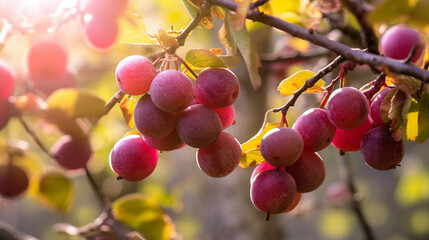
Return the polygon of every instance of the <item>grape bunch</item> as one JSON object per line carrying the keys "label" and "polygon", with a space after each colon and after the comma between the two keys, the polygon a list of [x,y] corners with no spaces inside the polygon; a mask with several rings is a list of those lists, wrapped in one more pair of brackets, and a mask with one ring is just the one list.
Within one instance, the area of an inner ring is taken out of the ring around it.
{"label": "grape bunch", "polygon": [[292,128],[284,127],[275,128],[267,132],[263,137],[260,144],[260,152],[265,161],[255,167],[251,176],[251,183],[250,194],[252,203],[257,209],[270,214],[275,214],[289,212],[299,203],[302,193],[311,192],[318,188],[323,182],[325,178],[325,167],[322,158],[315,152],[322,150],[330,144],[335,134],[336,129],[329,120],[326,111],[322,109],[309,109],[297,119]]}
{"label": "grape bunch", "polygon": [[117,66],[115,74],[118,87],[123,92],[129,95],[142,95],[135,106],[134,113],[135,125],[141,136],[135,135],[124,137],[116,143],[110,154],[110,163],[112,170],[122,178],[131,181],[138,181],[144,179],[152,173],[156,166],[159,151],[171,151],[187,145],[198,149],[196,157],[198,166],[203,172],[212,177],[223,177],[229,174],[238,166],[242,153],[240,144],[231,134],[222,131],[234,123],[235,113],[233,105],[239,94],[239,83],[235,74],[225,68],[205,68],[197,77],[194,84],[186,75],[179,71],[170,69],[158,73],[150,60],[143,56],[133,55],[122,59]]}

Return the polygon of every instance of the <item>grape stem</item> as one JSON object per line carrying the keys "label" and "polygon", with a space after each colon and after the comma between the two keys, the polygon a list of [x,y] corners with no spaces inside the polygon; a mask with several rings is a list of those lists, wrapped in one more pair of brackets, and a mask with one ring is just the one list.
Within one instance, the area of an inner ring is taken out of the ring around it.
{"label": "grape stem", "polygon": [[[279,18],[250,9],[247,14],[247,18],[251,20],[263,23],[285,32],[295,37],[300,38],[327,49],[349,60],[358,64],[365,64],[375,68],[384,66],[389,68],[390,71],[401,74],[412,76],[426,83],[429,83],[429,71],[418,67],[411,64],[407,64],[401,61],[391,59],[371,53],[363,51],[359,49],[353,49],[341,43],[331,40],[324,36],[315,32],[314,30],[310,30],[285,21]],[[212,4],[234,11],[237,9],[238,4],[232,0],[208,0]]]}
{"label": "grape stem", "polygon": [[368,98],[366,99],[370,99],[382,88],[380,87],[385,86],[385,79],[386,75],[383,73],[382,73],[374,80],[370,83],[371,87],[369,89],[365,90],[362,93]]}
{"label": "grape stem", "polygon": [[302,93],[304,93],[307,89],[312,87],[319,80],[326,75],[331,72],[337,67],[344,61],[346,60],[346,58],[342,56],[338,56],[338,57],[326,66],[318,71],[312,78],[306,80],[302,87],[293,93],[293,97],[288,100],[285,105],[279,108],[273,109],[273,112],[277,112],[281,111],[283,116],[285,116],[289,108],[294,105],[296,101]]}
{"label": "grape stem", "polygon": [[359,199],[355,196],[357,196],[357,188],[356,188],[349,159],[346,156],[344,151],[339,150],[339,156],[340,154],[339,162],[338,167],[339,165],[339,175],[343,182],[345,182],[350,192],[353,197],[350,203],[350,207],[355,214],[362,228],[365,235],[365,240],[374,240],[375,238],[372,230],[369,224],[362,211]]}
{"label": "grape stem", "polygon": [[176,54],[175,55],[175,56],[179,62],[183,64],[190,72],[196,79],[198,76],[185,61]]}

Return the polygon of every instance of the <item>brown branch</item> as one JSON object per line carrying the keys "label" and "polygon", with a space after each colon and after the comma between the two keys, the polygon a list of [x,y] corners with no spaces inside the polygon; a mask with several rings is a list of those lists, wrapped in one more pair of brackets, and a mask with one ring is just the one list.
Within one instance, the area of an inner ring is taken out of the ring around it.
{"label": "brown branch", "polygon": [[119,91],[117,91],[113,97],[106,103],[105,108],[107,112],[106,111],[106,115],[110,110],[112,110],[114,106],[122,100],[125,95],[120,89]]}
{"label": "brown branch", "polygon": [[172,48],[168,49],[169,54],[174,54],[178,47],[183,46],[185,43],[186,38],[187,38],[192,31],[198,26],[203,19],[204,17],[208,16],[211,12],[211,6],[210,1],[206,0],[204,4],[201,5],[200,10],[195,17],[190,23],[182,32],[179,36],[176,37],[177,42],[178,40],[179,46]]}
{"label": "brown branch", "polygon": [[361,34],[363,47],[368,49],[368,52],[371,53],[378,54],[378,39],[372,26],[367,20],[367,16],[371,9],[366,3],[361,0],[341,0],[342,4],[355,16],[358,22],[361,29]]}
{"label": "brown branch", "polygon": [[267,64],[279,62],[284,62],[294,60],[303,60],[327,56],[330,53],[327,51],[316,51],[318,52],[305,53],[297,52],[293,54],[287,56],[283,56],[278,54],[266,54],[260,55],[260,59],[263,64]]}
{"label": "brown branch", "polygon": [[336,59],[320,70],[311,78],[305,81],[305,82],[302,87],[293,93],[293,95],[285,105],[279,108],[273,109],[273,112],[277,112],[281,111],[283,115],[285,115],[288,109],[295,104],[296,101],[302,93],[304,93],[307,89],[312,87],[319,80],[326,75],[331,72],[343,62],[347,59],[343,58],[345,57],[339,56]]}
{"label": "brown branch", "polygon": [[373,240],[375,239],[373,231],[370,226],[362,211],[360,204],[360,200],[356,197],[357,195],[357,189],[354,182],[354,179],[349,159],[345,155],[344,151],[339,150],[340,154],[339,163],[339,172],[341,179],[345,182],[349,189],[352,196],[352,200],[350,204],[351,209],[355,214],[362,228],[365,235],[365,240]]}
{"label": "brown branch", "polygon": [[[380,67],[384,66],[389,68],[393,72],[412,76],[424,82],[429,82],[429,71],[417,67],[413,65],[404,63],[400,61],[380,56],[375,54],[364,52],[358,49],[351,49],[350,47],[335,41],[329,39],[322,35],[304,28],[287,22],[279,18],[250,10],[247,15],[247,18],[251,20],[260,22],[290,34],[291,35],[308,41],[314,44],[330,50],[335,53],[344,57],[349,60],[359,64],[365,64],[374,67]],[[231,0],[210,0],[213,5],[217,5],[230,10],[235,11],[238,5],[237,3]]]}

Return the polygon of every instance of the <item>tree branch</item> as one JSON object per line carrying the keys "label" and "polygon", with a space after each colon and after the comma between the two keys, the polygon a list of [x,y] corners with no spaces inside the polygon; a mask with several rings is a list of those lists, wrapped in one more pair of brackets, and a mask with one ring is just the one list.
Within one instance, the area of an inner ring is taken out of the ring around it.
{"label": "tree branch", "polygon": [[362,43],[365,49],[366,47],[370,53],[378,54],[378,39],[371,24],[367,20],[367,15],[371,10],[367,4],[361,0],[341,0],[342,4],[356,17],[361,28]]}
{"label": "tree branch", "polygon": [[[404,63],[400,61],[380,56],[375,54],[364,52],[358,49],[353,49],[343,44],[330,40],[324,36],[299,26],[286,22],[279,18],[269,15],[250,10],[247,15],[247,18],[256,21],[263,23],[278,29],[298,38],[304,39],[314,44],[330,50],[335,53],[344,57],[349,60],[359,64],[365,64],[374,67],[388,67],[393,72],[412,76],[426,83],[429,83],[429,71],[417,67],[413,65]],[[237,3],[231,0],[210,0],[213,5],[217,5],[230,10],[235,11],[238,5]]]}
{"label": "tree branch", "polygon": [[304,85],[301,88],[294,92],[293,97],[283,106],[279,108],[273,109],[273,112],[277,112],[281,111],[283,115],[285,115],[288,109],[295,104],[296,101],[302,93],[304,93],[307,89],[312,87],[319,80],[326,75],[331,72],[343,62],[347,59],[343,58],[345,57],[339,56],[336,59],[320,70],[311,78],[305,81]]}
{"label": "tree branch", "polygon": [[349,205],[355,214],[362,228],[366,238],[366,240],[375,240],[374,235],[372,230],[367,220],[364,215],[360,206],[360,201],[356,197],[357,193],[357,189],[355,185],[353,176],[349,160],[345,155],[345,151],[339,150],[340,154],[339,165],[339,170],[340,176],[345,183],[348,187],[352,196],[352,201]]}

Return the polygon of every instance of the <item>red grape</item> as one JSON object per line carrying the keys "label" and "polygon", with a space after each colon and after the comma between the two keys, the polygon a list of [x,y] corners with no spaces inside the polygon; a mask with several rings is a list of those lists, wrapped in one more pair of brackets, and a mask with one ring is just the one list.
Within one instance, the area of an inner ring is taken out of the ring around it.
{"label": "red grape", "polygon": [[404,142],[401,138],[400,142],[393,139],[388,127],[377,127],[372,129],[366,133],[361,142],[361,152],[364,159],[367,165],[375,169],[380,170],[388,170],[394,168],[399,165],[403,157],[404,153]]}
{"label": "red grape", "polygon": [[234,103],[238,96],[239,92],[239,83],[237,78],[234,73],[227,69],[223,68],[206,68],[199,74],[196,80],[195,85],[195,94],[198,99],[204,104],[213,107],[220,108],[228,106]]}
{"label": "red grape", "polygon": [[175,130],[177,121],[176,113],[168,113],[161,110],[154,105],[149,95],[143,95],[137,103],[134,110],[134,118],[135,124],[140,133],[146,136],[155,137],[159,138],[164,137],[168,135]]}
{"label": "red grape", "polygon": [[92,150],[91,146],[89,142],[85,140],[74,140],[70,135],[66,135],[57,140],[57,141],[54,145],[51,150],[60,165],[66,169],[73,170],[82,168],[86,167],[87,163],[92,155]]}
{"label": "red grape", "polygon": [[117,66],[115,72],[117,84],[120,90],[125,93],[131,95],[140,95],[149,92],[150,86],[153,80],[157,74],[156,70],[151,61],[147,58],[143,56],[137,55],[131,55],[121,60]]}
{"label": "red grape", "polygon": [[397,25],[390,28],[383,34],[380,40],[379,47],[380,53],[385,55],[387,57],[400,60],[403,60],[407,58],[414,46],[418,47],[415,51],[414,55],[411,59],[412,62],[416,62],[423,54],[424,48],[424,42],[420,34],[415,30],[411,28],[404,26]]}
{"label": "red grape", "polygon": [[299,159],[294,163],[288,167],[288,172],[291,174],[295,181],[297,189],[297,191],[302,193],[314,191],[316,189],[322,184],[325,178],[325,168],[321,157],[317,153],[313,152],[303,152]]}
{"label": "red grape", "polygon": [[198,148],[202,148],[207,147],[215,142],[220,136],[222,132],[222,124],[217,114],[213,110],[206,106],[202,104],[195,104],[197,105],[192,105],[182,112],[179,115],[176,129],[179,136],[186,144],[192,147]]}
{"label": "red grape", "polygon": [[158,154],[157,150],[148,145],[141,136],[137,135],[130,135],[125,137],[124,137],[117,142],[113,148],[110,153],[110,165],[113,171],[117,173],[121,177],[129,181],[139,181],[144,179],[150,175],[154,171],[157,164],[158,158]]}
{"label": "red grape", "polygon": [[97,15],[93,15],[89,20],[85,22],[84,26],[85,34],[86,38],[91,45],[99,49],[106,49],[110,47],[114,44],[116,40],[118,35],[119,29],[118,23],[116,17]]}
{"label": "red grape", "polygon": [[181,148],[181,147],[185,146],[185,144],[179,137],[176,130],[173,130],[171,133],[164,137],[160,137],[160,138],[156,137],[144,136],[143,137],[147,144],[156,149],[162,151],[169,151]]}
{"label": "red grape", "polygon": [[299,132],[302,137],[304,141],[304,151],[311,152],[316,152],[321,150],[328,146],[332,141],[334,137],[336,129],[332,124],[328,118],[326,110],[318,108],[307,109],[301,116],[300,115],[294,124],[292,128]]}
{"label": "red grape", "polygon": [[294,163],[299,157],[303,151],[304,145],[303,139],[299,133],[295,130],[291,128],[284,127],[280,127],[271,130],[266,133],[263,137],[260,144],[260,151],[264,159],[270,164],[279,167],[283,167],[288,166]]}
{"label": "red grape", "polygon": [[287,209],[282,212],[282,213],[286,213],[292,211],[299,203],[301,199],[302,193],[298,192],[297,192],[294,199],[292,203]]}
{"label": "red grape", "polygon": [[387,94],[390,92],[392,88],[386,88],[377,94],[372,100],[370,110],[370,115],[372,119],[375,126],[387,126],[389,125],[390,121],[384,122],[381,116],[380,108]]}
{"label": "red grape", "polygon": [[351,87],[344,87],[334,91],[330,97],[326,105],[327,114],[329,119],[334,126],[340,129],[345,129],[347,130],[356,128],[362,124],[368,116],[369,110],[369,106],[367,98],[358,89]]}
{"label": "red grape", "polygon": [[33,44],[30,48],[27,58],[27,63],[30,76],[33,81],[51,81],[61,77],[66,72],[67,58],[67,54],[65,50],[62,45],[55,41],[46,39],[45,40],[41,40]]}
{"label": "red grape", "polygon": [[369,130],[373,128],[372,122],[371,121],[369,117],[368,117],[364,123],[360,126],[354,129],[349,130],[337,129],[333,140],[332,143],[333,146],[343,151],[351,152],[358,151],[360,148],[361,141],[363,137]]}
{"label": "red grape", "polygon": [[3,197],[10,198],[15,197],[21,194],[26,191],[29,185],[29,180],[26,172],[22,168],[12,164],[8,164],[0,166],[0,193]]}
{"label": "red grape", "polygon": [[240,161],[242,154],[241,146],[239,142],[231,135],[223,131],[218,140],[209,146],[204,148],[200,148],[197,152],[197,162],[200,169],[208,175],[212,177],[223,177],[231,173],[238,165]]}
{"label": "red grape", "polygon": [[177,112],[181,111],[185,109],[190,105],[194,98],[194,91],[192,82],[186,75],[181,72],[174,70],[167,70],[161,72],[154,78],[150,87],[150,93],[153,103],[159,108],[164,111],[169,112]]}
{"label": "red grape", "polygon": [[274,214],[281,213],[291,206],[294,200],[296,193],[296,188],[295,181],[289,173],[279,170],[275,169],[274,170],[270,170],[259,173],[255,178],[251,186],[250,193],[252,202],[255,207],[261,211],[268,213]]}

